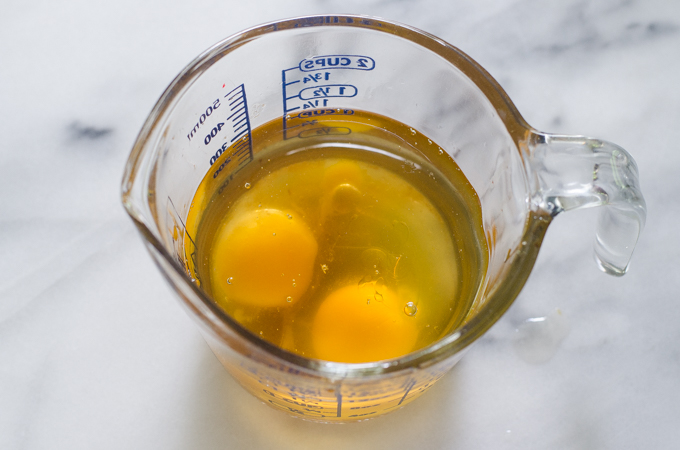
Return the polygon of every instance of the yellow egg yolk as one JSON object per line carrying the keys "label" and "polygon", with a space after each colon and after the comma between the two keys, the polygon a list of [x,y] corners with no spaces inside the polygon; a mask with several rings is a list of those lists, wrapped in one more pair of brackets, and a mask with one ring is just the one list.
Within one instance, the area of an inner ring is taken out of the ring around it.
{"label": "yellow egg yolk", "polygon": [[210,256],[210,278],[213,297],[221,301],[233,301],[241,304],[260,307],[272,307],[289,305],[297,301],[308,288],[312,278],[314,263],[318,249],[316,241],[311,231],[303,220],[290,212],[273,209],[261,209],[243,213],[224,224],[215,237]]}
{"label": "yellow egg yolk", "polygon": [[343,287],[331,293],[322,303],[316,315],[312,326],[313,346],[316,353],[315,357],[323,360],[350,363],[370,362],[393,358],[404,355],[413,350],[417,336],[415,319],[404,312],[404,305],[393,291],[385,287],[377,289],[371,283],[360,286],[354,284]]}

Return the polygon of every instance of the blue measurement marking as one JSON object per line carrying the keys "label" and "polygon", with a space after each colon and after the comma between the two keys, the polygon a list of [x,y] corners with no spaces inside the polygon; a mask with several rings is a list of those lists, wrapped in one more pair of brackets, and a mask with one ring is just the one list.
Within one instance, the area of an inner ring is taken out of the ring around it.
{"label": "blue measurement marking", "polygon": [[[236,96],[243,93],[243,90],[239,91],[241,92],[236,92],[235,94],[228,98],[228,100],[230,100],[234,98]],[[236,91],[236,90],[240,88],[238,87],[228,93],[228,94],[225,95],[225,98],[231,94],[231,93]],[[239,86],[242,88],[243,85]]]}
{"label": "blue measurement marking", "polygon": [[298,68],[304,72],[308,72],[322,70],[343,69],[347,69],[369,71],[375,69],[375,60],[371,57],[359,55],[326,55],[322,56],[318,56],[300,61]]}
{"label": "blue measurement marking", "polygon": [[[189,240],[192,246],[191,248],[195,249],[195,243],[193,239],[187,231],[185,224],[178,212],[175,206],[173,201],[169,195],[167,198],[169,205],[168,211],[173,217],[175,223],[179,222],[182,230]],[[178,252],[176,257],[176,261],[182,265],[186,270],[186,264],[183,258],[179,256],[183,252]],[[194,265],[195,267],[195,250],[190,256],[192,257]]]}
{"label": "blue measurement marking", "polygon": [[[248,125],[247,121],[246,120],[242,125],[241,122],[244,122],[244,121],[245,120],[242,120],[238,122],[233,124],[234,128],[234,131],[238,131],[239,130],[243,127]],[[236,125],[240,125],[237,127]]]}
{"label": "blue measurement marking", "polygon": [[244,130],[239,133],[239,134],[232,138],[230,142],[232,142],[232,143],[236,140],[242,137],[248,130]]}
{"label": "blue measurement marking", "polygon": [[[239,170],[241,165],[253,160],[251,127],[247,105],[247,101],[244,84],[241,84],[225,95],[224,96],[230,103],[232,113],[227,119],[231,124],[232,132],[234,135],[229,141],[232,145],[226,149],[222,145],[211,159],[211,165],[217,163],[219,158],[220,164],[215,165],[219,167],[213,174],[214,179],[232,160],[232,156],[238,162]],[[227,154],[227,156],[221,158],[222,154]]]}
{"label": "blue measurement marking", "polygon": [[282,70],[282,89],[283,111],[282,125],[283,131],[283,136],[284,140],[287,139],[287,115],[290,111],[287,106],[287,100],[286,87],[299,81],[299,80],[294,81],[290,83],[286,83],[286,72],[290,70],[295,70],[293,69]]}
{"label": "blue measurement marking", "polygon": [[238,114],[238,117],[245,114],[245,112],[240,110],[239,110],[235,112],[226,120],[232,120],[232,118]]}
{"label": "blue measurement marking", "polygon": [[407,386],[408,386],[403,396],[399,402],[397,406],[402,404],[402,403],[406,398],[409,393],[416,383],[416,380],[411,380]]}
{"label": "blue measurement marking", "polygon": [[235,144],[233,148],[236,150],[240,150],[249,146],[249,143],[245,141],[242,140]]}
{"label": "blue measurement marking", "polygon": [[357,95],[358,91],[356,86],[348,84],[338,85],[329,85],[315,86],[303,89],[299,92],[298,97],[303,100],[309,100],[317,98],[340,97],[353,97]]}
{"label": "blue measurement marking", "polygon": [[342,400],[341,387],[339,384],[336,388],[336,393],[337,409],[336,413],[337,417],[341,417],[342,411]]}
{"label": "blue measurement marking", "polygon": [[368,56],[358,55],[323,55],[301,60],[297,66],[282,70],[282,90],[283,112],[282,126],[284,139],[295,137],[307,137],[320,134],[348,134],[332,130],[321,133],[322,130],[312,131],[318,124],[305,120],[305,114],[313,110],[328,115],[334,114],[339,115],[354,114],[350,99],[356,97],[360,94],[360,88],[356,83],[364,77],[361,73],[371,74],[376,64],[374,59]]}
{"label": "blue measurement marking", "polygon": [[239,157],[244,155],[248,156],[249,152],[249,146],[247,145],[244,146],[239,148],[238,149],[235,153],[234,151],[234,155],[238,155]]}

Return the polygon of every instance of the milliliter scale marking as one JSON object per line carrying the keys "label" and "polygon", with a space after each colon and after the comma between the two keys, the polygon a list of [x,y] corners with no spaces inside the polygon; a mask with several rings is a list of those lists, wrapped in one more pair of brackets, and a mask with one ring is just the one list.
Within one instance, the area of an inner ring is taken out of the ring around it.
{"label": "milliliter scale marking", "polygon": [[[209,169],[214,180],[228,166],[233,163],[237,165],[234,171],[225,171],[231,175],[223,181],[219,191],[221,192],[229,183],[232,177],[236,173],[253,159],[251,128],[246,95],[244,85],[241,84],[224,95],[214,100],[201,114],[193,127],[189,126],[189,131],[186,137],[189,142],[202,148],[216,148],[214,155],[210,149]],[[180,246],[184,246],[177,237],[180,233],[188,238],[194,251],[188,255],[192,263],[196,267],[195,243],[193,238],[188,231],[172,199],[168,195],[166,213],[169,221],[178,231],[174,233],[178,255],[182,253]],[[184,265],[185,261],[178,257],[178,262]],[[222,140],[221,146],[217,140]]]}
{"label": "milliliter scale marking", "polygon": [[246,95],[244,85],[242,84],[223,96],[226,100],[229,115],[226,121],[231,123],[233,136],[219,147],[214,155],[210,160],[211,166],[215,164],[223,153],[229,154],[213,173],[213,178],[216,178],[223,169],[235,159],[238,168],[235,173],[242,167],[253,159],[251,129]]}

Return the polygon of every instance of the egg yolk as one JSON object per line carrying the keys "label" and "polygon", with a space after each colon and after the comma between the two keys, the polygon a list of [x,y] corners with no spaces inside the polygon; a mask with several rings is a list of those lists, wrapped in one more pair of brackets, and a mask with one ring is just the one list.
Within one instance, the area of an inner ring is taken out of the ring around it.
{"label": "egg yolk", "polygon": [[289,305],[297,301],[308,288],[312,278],[314,263],[318,249],[316,241],[311,231],[303,220],[290,212],[273,209],[261,209],[242,213],[224,224],[217,234],[210,253],[211,285],[214,298],[257,307],[272,307]]}
{"label": "egg yolk", "polygon": [[417,335],[415,319],[404,312],[404,305],[393,291],[385,287],[379,289],[369,283],[361,286],[354,284],[343,287],[331,293],[322,303],[316,315],[312,326],[313,346],[318,359],[338,362],[355,363],[378,361],[397,357],[409,353],[415,346]]}

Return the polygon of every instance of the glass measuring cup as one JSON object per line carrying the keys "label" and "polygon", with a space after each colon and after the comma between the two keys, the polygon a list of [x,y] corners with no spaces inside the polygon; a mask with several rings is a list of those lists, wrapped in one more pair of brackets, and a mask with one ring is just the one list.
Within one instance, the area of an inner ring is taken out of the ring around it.
{"label": "glass measuring cup", "polygon": [[[466,348],[498,320],[519,293],[532,268],[548,224],[561,211],[603,205],[596,231],[595,252],[598,264],[607,274],[624,275],[645,219],[645,203],[639,189],[637,167],[628,153],[612,143],[582,137],[552,135],[536,131],[526,124],[500,86],[483,69],[462,52],[439,39],[415,29],[380,19],[356,16],[322,16],[286,20],[248,29],[213,46],[188,65],[167,88],[144,124],[127,163],[123,181],[123,203],[141,233],[149,251],[219,360],[248,391],[268,404],[296,416],[319,421],[348,421],[365,419],[399,408],[419,396],[458,361]],[[314,124],[315,117],[350,114],[356,111],[367,111],[395,119],[430,138],[455,160],[479,196],[489,251],[489,268],[465,323],[431,346],[398,358],[361,364],[337,363],[305,358],[278,348],[247,330],[213,302],[191,277],[192,230],[186,227],[189,209],[200,182],[208,174],[220,182],[220,189],[231,189],[228,178],[254,160],[256,147],[251,132],[259,126],[279,117],[284,140],[293,140],[320,133],[341,136],[348,131]]]}

